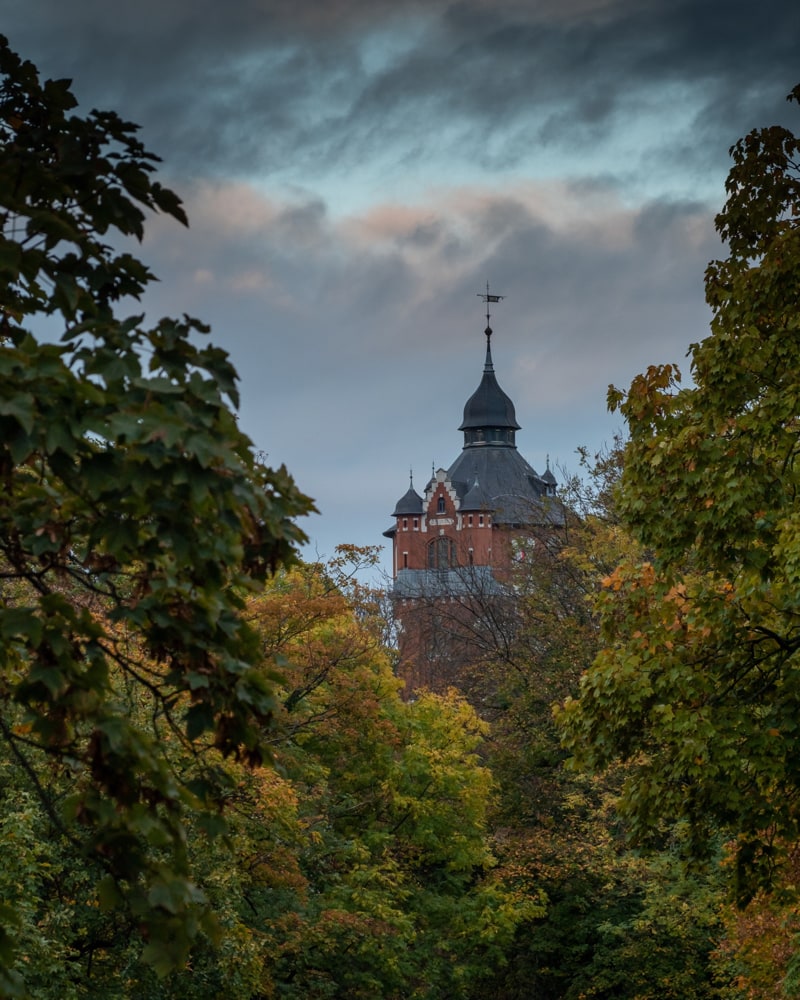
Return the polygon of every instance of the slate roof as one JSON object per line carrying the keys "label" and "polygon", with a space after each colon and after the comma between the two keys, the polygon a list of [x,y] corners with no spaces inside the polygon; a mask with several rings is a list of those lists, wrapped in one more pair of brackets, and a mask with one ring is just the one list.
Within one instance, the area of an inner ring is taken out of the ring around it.
{"label": "slate roof", "polygon": [[423,500],[421,496],[417,494],[412,485],[404,495],[398,500],[392,515],[394,517],[408,515],[420,515],[423,511]]}
{"label": "slate roof", "polygon": [[436,570],[398,569],[394,585],[394,596],[404,598],[420,598],[427,597],[486,594],[491,595],[504,593],[502,586],[496,580],[489,566],[458,567],[444,571]]}
{"label": "slate roof", "polygon": [[[521,427],[517,422],[513,402],[500,387],[494,373],[490,346],[492,330],[487,326],[486,358],[481,383],[465,405],[463,421],[459,429],[464,431],[464,444],[461,453],[446,472],[461,502],[461,510],[490,510],[495,524],[541,524],[562,525],[564,521],[563,507],[554,496],[556,481],[549,469],[541,477],[516,449],[514,432]],[[494,435],[490,432],[499,428],[507,430],[508,434]]]}
{"label": "slate roof", "polygon": [[460,509],[464,511],[479,511],[489,509],[491,500],[480,484],[476,475],[475,480],[461,499]]}
{"label": "slate roof", "polygon": [[[461,509],[482,509],[492,512],[494,524],[543,524],[562,525],[564,521],[563,509],[546,482],[536,472],[514,446],[489,443],[479,448],[467,446],[446,472],[462,502]],[[479,508],[472,506],[475,496],[472,485],[478,479],[482,502]]]}
{"label": "slate roof", "polygon": [[[459,430],[464,431],[464,444],[460,454],[447,470],[447,478],[455,490],[461,511],[487,511],[496,525],[540,525],[563,526],[565,509],[555,495],[556,480],[549,468],[540,476],[516,449],[515,432],[519,429],[512,400],[499,386],[494,371],[490,347],[492,331],[488,326],[485,331],[487,339],[485,364],[480,385],[467,401]],[[392,517],[423,514],[425,501],[414,491],[413,484],[397,504]],[[428,499],[437,484],[435,476],[427,486]],[[383,534],[390,538],[395,530],[391,528]]]}
{"label": "slate roof", "polygon": [[487,337],[486,357],[483,376],[480,384],[465,405],[462,422],[458,430],[485,428],[509,428],[515,430],[521,428],[516,420],[514,404],[504,391],[500,388],[494,373],[490,347],[491,328],[487,327],[485,332]]}

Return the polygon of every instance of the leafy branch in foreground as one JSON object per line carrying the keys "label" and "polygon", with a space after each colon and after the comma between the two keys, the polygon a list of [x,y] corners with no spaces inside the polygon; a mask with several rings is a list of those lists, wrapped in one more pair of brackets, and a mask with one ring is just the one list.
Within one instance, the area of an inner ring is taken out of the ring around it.
{"label": "leafy branch in foreground", "polygon": [[[140,297],[153,276],[139,260],[106,244],[107,235],[142,237],[145,210],[160,210],[186,223],[179,199],[152,178],[156,157],[146,151],[131,126],[109,111],[77,116],[68,80],[40,82],[35,67],[19,59],[0,38],[0,552],[0,735],[54,823],[109,874],[105,903],[130,907],[146,940],[148,958],[163,970],[180,961],[202,924],[203,898],[191,882],[185,843],[187,811],[214,810],[220,790],[210,767],[188,786],[161,750],[156,722],[165,720],[195,754],[207,745],[254,763],[264,758],[263,734],[275,709],[272,679],[262,665],[258,641],[242,617],[244,595],[288,559],[303,536],[293,519],[313,509],[284,468],[273,470],[258,462],[230,407],[238,405],[235,371],[222,349],[196,345],[208,328],[190,317],[144,326],[143,316],[117,316],[120,300]],[[57,344],[40,339],[36,328],[61,333]]]}
{"label": "leafy branch in foreground", "polygon": [[[567,702],[562,714],[568,746],[584,764],[603,768],[619,756],[632,763],[623,803],[642,836],[664,818],[689,820],[694,854],[711,848],[719,831],[732,839],[736,893],[743,902],[771,879],[776,864],[800,835],[800,778],[798,744],[800,625],[800,549],[798,415],[800,356],[800,138],[778,126],[753,131],[733,147],[727,204],[717,218],[717,229],[728,244],[728,257],[708,265],[705,294],[713,312],[710,335],[691,349],[693,386],[683,389],[675,366],[654,367],[635,379],[627,394],[611,388],[609,405],[622,411],[630,430],[619,500],[623,517],[652,556],[649,562],[628,561],[609,575],[603,603],[604,650],[583,679],[579,699]],[[800,102],[800,85],[788,98]]]}

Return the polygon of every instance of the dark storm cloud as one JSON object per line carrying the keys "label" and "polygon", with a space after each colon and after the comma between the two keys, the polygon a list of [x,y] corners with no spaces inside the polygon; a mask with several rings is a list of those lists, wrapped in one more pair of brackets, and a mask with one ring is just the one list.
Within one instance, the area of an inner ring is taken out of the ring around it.
{"label": "dark storm cloud", "polygon": [[[471,0],[456,3],[292,2],[242,0],[232,3],[145,0],[133,6],[91,0],[25,0],[12,5],[3,29],[51,75],[72,75],[88,103],[110,105],[146,125],[147,143],[185,171],[303,171],[310,166],[343,170],[373,156],[410,164],[427,155],[460,155],[493,168],[512,165],[538,143],[572,152],[604,135],[636,113],[646,95],[660,90],[666,102],[685,99],[689,87],[697,103],[695,143],[680,151],[702,159],[740,130],[743,118],[754,125],[775,114],[798,72],[796,46],[800,31],[800,6],[791,0],[631,0],[615,3],[545,5]],[[414,41],[371,66],[363,48],[365,38],[384,45],[419,21]]]}

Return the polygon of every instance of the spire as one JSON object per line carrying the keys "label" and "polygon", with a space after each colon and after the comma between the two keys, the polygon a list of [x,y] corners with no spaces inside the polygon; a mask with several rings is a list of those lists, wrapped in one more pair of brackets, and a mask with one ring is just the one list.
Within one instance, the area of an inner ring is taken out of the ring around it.
{"label": "spire", "polygon": [[486,303],[486,354],[481,384],[465,404],[463,420],[459,428],[464,432],[464,448],[490,445],[515,447],[515,430],[519,429],[513,403],[500,387],[495,376],[491,351],[492,329],[490,323],[489,303],[500,302],[505,296],[491,295],[487,281],[486,294],[479,293],[479,297]]}
{"label": "spire", "polygon": [[486,355],[484,369],[484,373],[494,372],[491,351],[491,337],[493,332],[490,326],[486,326],[485,333],[487,341],[486,346]]}
{"label": "spire", "polygon": [[503,300],[506,296],[490,294],[490,288],[488,280],[487,280],[485,293],[477,293],[478,295],[486,305],[486,327],[484,332],[487,339],[486,354],[484,369],[484,373],[493,372],[493,366],[491,352],[491,338],[493,331],[490,324],[490,320],[491,316],[489,306],[492,303],[498,303]]}
{"label": "spire", "polygon": [[557,483],[556,479],[550,468],[549,453],[546,457],[546,471],[541,477],[543,482],[547,485],[548,493],[554,494]]}

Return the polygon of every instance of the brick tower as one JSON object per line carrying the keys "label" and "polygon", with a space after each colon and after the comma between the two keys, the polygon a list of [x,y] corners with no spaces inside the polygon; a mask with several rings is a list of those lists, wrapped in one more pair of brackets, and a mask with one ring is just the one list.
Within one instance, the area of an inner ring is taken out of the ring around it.
{"label": "brick tower", "polygon": [[[564,523],[564,511],[556,496],[556,480],[549,468],[540,476],[516,449],[517,422],[513,402],[497,383],[491,353],[492,330],[487,306],[486,351],[481,383],[465,404],[460,429],[463,433],[462,451],[449,468],[436,469],[420,497],[412,483],[393,509],[394,524],[383,534],[393,542],[393,601],[399,628],[400,671],[409,689],[425,686],[438,691],[459,682],[463,662],[470,657],[468,636],[477,635],[476,624],[490,602],[507,599],[510,567],[531,542],[532,531],[556,534]],[[485,301],[498,301],[499,297],[487,296]]]}

